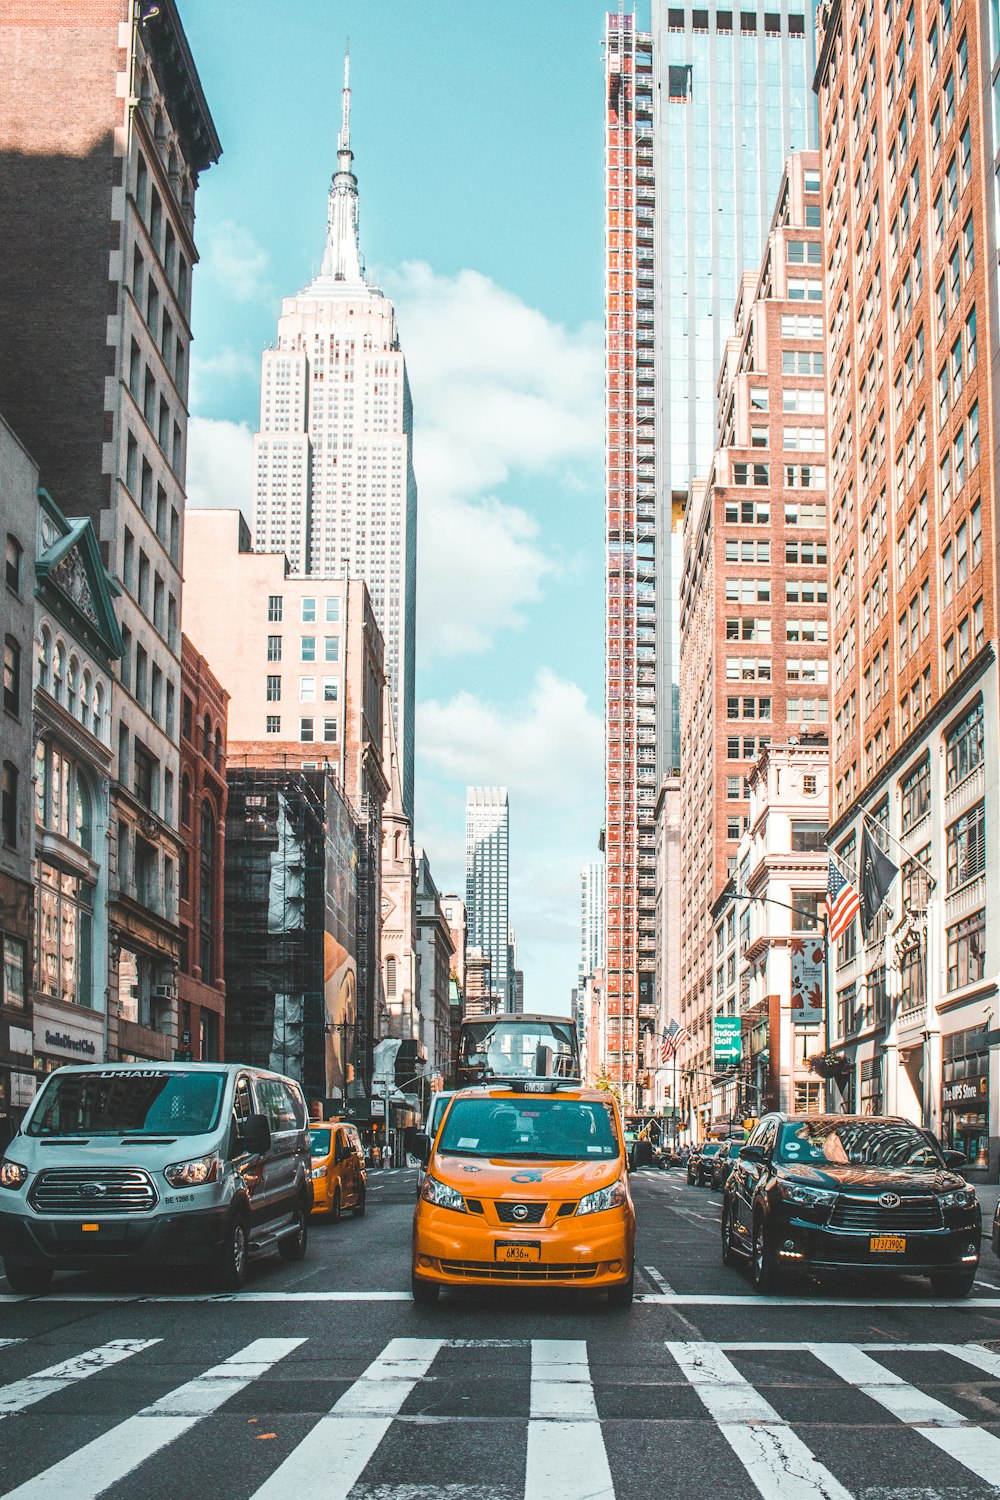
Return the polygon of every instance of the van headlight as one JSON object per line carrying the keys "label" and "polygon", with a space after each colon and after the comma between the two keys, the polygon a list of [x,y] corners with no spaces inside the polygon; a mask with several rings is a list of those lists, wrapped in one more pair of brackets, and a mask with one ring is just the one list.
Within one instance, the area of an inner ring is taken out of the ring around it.
{"label": "van headlight", "polygon": [[465,1201],[461,1193],[452,1187],[439,1181],[428,1173],[425,1178],[420,1197],[425,1201],[462,1213],[467,1212]]}
{"label": "van headlight", "polygon": [[219,1174],[219,1157],[215,1152],[214,1153],[169,1166],[164,1169],[164,1175],[168,1183],[174,1187],[182,1187],[205,1184],[215,1181]]}
{"label": "van headlight", "polygon": [[959,1207],[964,1208],[971,1208],[975,1206],[976,1196],[974,1189],[967,1187],[963,1187],[940,1195],[938,1201],[943,1208]]}
{"label": "van headlight", "polygon": [[3,1159],[0,1163],[0,1186],[10,1189],[19,1189],[28,1178],[28,1169],[21,1164],[10,1159]]}
{"label": "van headlight", "polygon": [[577,1205],[576,1214],[579,1216],[607,1210],[625,1205],[627,1196],[624,1182],[620,1177],[614,1183],[584,1196]]}

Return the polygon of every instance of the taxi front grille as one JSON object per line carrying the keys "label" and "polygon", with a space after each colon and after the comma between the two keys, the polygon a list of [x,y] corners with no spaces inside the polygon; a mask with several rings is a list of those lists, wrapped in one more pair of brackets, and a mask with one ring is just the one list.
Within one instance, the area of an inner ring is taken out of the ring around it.
{"label": "taxi front grille", "polygon": [[144,1170],[132,1168],[107,1168],[96,1170],[78,1167],[62,1169],[48,1169],[41,1172],[29,1192],[29,1203],[38,1213],[92,1215],[143,1213],[151,1211],[157,1203],[157,1193],[150,1176]]}
{"label": "taxi front grille", "polygon": [[440,1260],[441,1269],[444,1274],[492,1282],[538,1283],[593,1280],[598,1273],[599,1264],[549,1263],[542,1265],[508,1265],[489,1262]]}
{"label": "taxi front grille", "polygon": [[541,1202],[516,1203],[507,1201],[495,1201],[494,1205],[499,1221],[503,1223],[536,1224],[541,1222],[548,1207],[547,1203]]}

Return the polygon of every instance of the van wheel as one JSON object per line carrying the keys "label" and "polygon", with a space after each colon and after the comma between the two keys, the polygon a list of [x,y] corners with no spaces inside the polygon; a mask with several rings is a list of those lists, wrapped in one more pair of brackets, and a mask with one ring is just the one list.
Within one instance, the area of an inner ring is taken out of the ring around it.
{"label": "van wheel", "polygon": [[[968,1296],[973,1287],[978,1269],[978,1266],[967,1269],[938,1273],[930,1276],[930,1282],[933,1293],[938,1296],[960,1298]],[[8,1281],[11,1275],[8,1270]]]}
{"label": "van wheel", "polygon": [[329,1212],[329,1219],[331,1223],[336,1223],[340,1221],[341,1217],[341,1200],[339,1188],[334,1193]]}
{"label": "van wheel", "polygon": [[51,1267],[43,1263],[21,1263],[5,1260],[4,1267],[6,1278],[13,1292],[22,1295],[36,1295],[46,1292],[50,1287],[53,1273]]}
{"label": "van wheel", "polygon": [[365,1216],[366,1206],[366,1193],[364,1189],[361,1189],[357,1200],[352,1209],[352,1214],[354,1218],[361,1218]]}
{"label": "van wheel", "polygon": [[612,1288],[607,1294],[608,1305],[615,1307],[627,1307],[632,1305],[634,1298],[634,1263],[628,1279],[624,1284]]}
{"label": "van wheel", "polygon": [[305,1257],[308,1238],[308,1214],[301,1202],[296,1208],[294,1217],[295,1231],[284,1235],[279,1242],[279,1255],[284,1262],[299,1262]]}
{"label": "van wheel", "polygon": [[245,1215],[237,1211],[230,1220],[226,1232],[225,1239],[214,1268],[214,1280],[221,1289],[235,1291],[242,1287],[246,1280],[249,1258],[249,1225]]}
{"label": "van wheel", "polygon": [[430,1282],[411,1273],[411,1295],[414,1302],[418,1304],[434,1304],[439,1300],[440,1288],[436,1283]]}

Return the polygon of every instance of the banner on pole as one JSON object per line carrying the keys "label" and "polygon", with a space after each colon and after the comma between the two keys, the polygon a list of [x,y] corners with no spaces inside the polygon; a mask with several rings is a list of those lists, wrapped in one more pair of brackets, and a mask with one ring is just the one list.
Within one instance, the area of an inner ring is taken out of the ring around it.
{"label": "banner on pole", "polygon": [[791,983],[790,1006],[794,1018],[807,1021],[810,1017],[821,1019],[823,1011],[823,980],[824,946],[822,934],[818,932],[814,934],[797,935],[791,941]]}

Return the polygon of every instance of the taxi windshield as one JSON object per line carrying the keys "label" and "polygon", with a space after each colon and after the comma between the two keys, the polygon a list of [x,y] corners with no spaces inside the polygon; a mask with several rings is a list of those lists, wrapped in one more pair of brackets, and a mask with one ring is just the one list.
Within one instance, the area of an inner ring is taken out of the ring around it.
{"label": "taxi windshield", "polygon": [[57,1072],[51,1076],[26,1129],[30,1136],[93,1136],[102,1134],[163,1136],[198,1135],[212,1130],[218,1119],[226,1076],[220,1073],[198,1071],[186,1072],[151,1069],[87,1073]]}
{"label": "taxi windshield", "polygon": [[595,1160],[617,1158],[620,1149],[611,1105],[599,1102],[529,1098],[522,1100],[487,1098],[456,1098],[449,1111],[439,1139],[438,1150],[443,1153],[482,1157],[559,1160]]}
{"label": "taxi windshield", "polygon": [[312,1128],[310,1133],[311,1137],[311,1153],[313,1157],[324,1157],[330,1155],[331,1145],[331,1132],[329,1128]]}
{"label": "taxi windshield", "polygon": [[783,1126],[775,1155],[778,1161],[787,1164],[799,1163],[822,1166],[846,1165],[897,1170],[920,1170],[940,1168],[943,1163],[933,1143],[923,1131],[907,1122],[851,1120],[817,1120],[810,1123]]}

